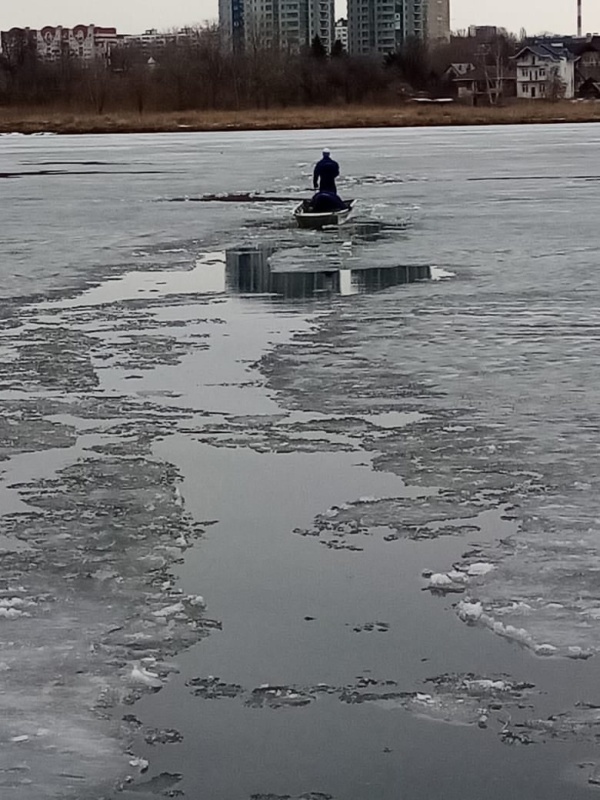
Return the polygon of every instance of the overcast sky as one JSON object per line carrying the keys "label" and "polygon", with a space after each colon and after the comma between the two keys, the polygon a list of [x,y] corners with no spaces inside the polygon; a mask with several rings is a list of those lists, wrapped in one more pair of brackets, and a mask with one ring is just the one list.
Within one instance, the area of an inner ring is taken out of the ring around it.
{"label": "overcast sky", "polygon": [[[217,0],[0,0],[0,29],[5,30],[14,26],[40,27],[46,24],[72,26],[79,23],[115,26],[122,32],[139,32],[149,27],[168,28],[217,18]],[[574,33],[576,26],[576,0],[452,0],[452,29],[466,28],[469,24],[495,24],[517,32],[523,27],[531,34],[546,31],[561,33]],[[584,0],[584,31],[600,31],[600,2],[596,0]],[[340,15],[345,7],[344,0],[336,0]]]}

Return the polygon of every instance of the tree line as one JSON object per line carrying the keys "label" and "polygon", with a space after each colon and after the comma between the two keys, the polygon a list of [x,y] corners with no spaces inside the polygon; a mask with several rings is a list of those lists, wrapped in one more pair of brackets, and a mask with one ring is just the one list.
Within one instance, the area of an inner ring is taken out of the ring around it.
{"label": "tree line", "polygon": [[232,51],[224,42],[216,27],[207,26],[195,29],[190,39],[168,45],[156,52],[138,47],[116,48],[108,62],[98,60],[86,64],[66,54],[50,64],[37,58],[34,40],[25,36],[12,41],[0,56],[0,106],[45,107],[102,114],[112,111],[171,112],[194,110],[233,110],[336,105],[396,103],[419,92],[442,96],[451,89],[443,79],[448,64],[457,61],[468,61],[477,65],[484,59],[494,62],[500,58],[508,64],[518,45],[516,37],[501,37],[484,48],[464,36],[430,49],[418,39],[408,41],[398,51],[387,56],[349,56],[338,41],[329,55],[317,37],[309,48],[296,51],[248,45],[241,51]]}

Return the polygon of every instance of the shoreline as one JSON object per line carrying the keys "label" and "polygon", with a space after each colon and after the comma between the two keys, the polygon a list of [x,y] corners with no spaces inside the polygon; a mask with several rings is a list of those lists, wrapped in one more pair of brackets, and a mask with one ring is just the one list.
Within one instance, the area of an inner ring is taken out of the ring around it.
{"label": "shoreline", "polygon": [[341,108],[319,107],[267,110],[224,111],[150,112],[143,114],[132,112],[115,112],[107,114],[86,113],[82,114],[58,111],[46,112],[42,109],[0,109],[0,134],[41,134],[73,135],[80,134],[205,132],[336,129],[438,127],[504,125],[520,125],[584,123],[588,124],[600,122],[600,103],[575,103],[566,101],[561,103],[521,103],[497,108],[478,108],[430,104],[403,106],[350,106]]}

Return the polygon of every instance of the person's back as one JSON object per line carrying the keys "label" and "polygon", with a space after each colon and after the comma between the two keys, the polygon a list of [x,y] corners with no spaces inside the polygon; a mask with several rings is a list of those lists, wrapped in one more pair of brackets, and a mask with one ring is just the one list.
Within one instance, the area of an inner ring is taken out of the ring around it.
{"label": "person's back", "polygon": [[327,213],[342,210],[345,206],[344,202],[339,197],[336,193],[320,191],[311,199],[311,213]]}
{"label": "person's back", "polygon": [[314,171],[313,180],[314,190],[318,188],[320,192],[325,192],[337,194],[336,179],[339,176],[340,172],[338,163],[332,159],[328,148],[323,149],[323,157],[316,165]]}

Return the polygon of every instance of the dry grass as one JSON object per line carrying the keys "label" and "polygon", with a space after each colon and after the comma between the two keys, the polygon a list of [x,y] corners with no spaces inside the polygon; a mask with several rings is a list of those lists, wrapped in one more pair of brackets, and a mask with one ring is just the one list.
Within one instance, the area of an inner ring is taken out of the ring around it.
{"label": "dry grass", "polygon": [[53,111],[42,109],[0,109],[0,132],[19,132],[24,133],[51,132],[64,134],[190,131],[265,130],[382,127],[406,127],[456,125],[532,124],[570,122],[600,122],[600,103],[562,103],[525,102],[499,108],[472,108],[461,106],[414,105],[392,106],[322,108],[316,107],[267,110],[222,111],[167,113],[150,112],[140,115],[133,112],[111,113],[102,115]]}

